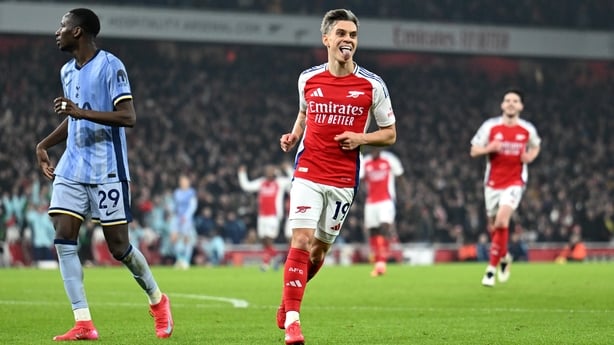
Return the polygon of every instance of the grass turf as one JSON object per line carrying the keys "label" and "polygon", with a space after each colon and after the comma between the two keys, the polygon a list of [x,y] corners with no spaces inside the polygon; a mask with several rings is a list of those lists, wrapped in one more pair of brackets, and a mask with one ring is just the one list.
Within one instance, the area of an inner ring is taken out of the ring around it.
{"label": "grass turf", "polygon": [[[486,289],[480,285],[485,264],[442,264],[420,267],[390,265],[386,276],[375,278],[369,276],[370,266],[362,265],[347,267],[325,266],[309,285],[305,295],[301,317],[303,331],[307,344],[544,344],[614,344],[614,263],[566,264],[514,263],[510,282]],[[170,339],[158,340],[155,336],[146,298],[127,270],[122,267],[85,268],[85,286],[93,318],[100,335],[99,343],[110,344],[266,344],[283,344],[283,331],[276,328],[275,313],[280,299],[282,271],[260,272],[257,267],[244,267],[193,268],[185,272],[166,267],[154,267],[154,274],[162,289],[170,295],[176,329]],[[73,324],[72,312],[64,291],[59,270],[0,269],[0,344],[53,344],[52,336],[66,332]]]}

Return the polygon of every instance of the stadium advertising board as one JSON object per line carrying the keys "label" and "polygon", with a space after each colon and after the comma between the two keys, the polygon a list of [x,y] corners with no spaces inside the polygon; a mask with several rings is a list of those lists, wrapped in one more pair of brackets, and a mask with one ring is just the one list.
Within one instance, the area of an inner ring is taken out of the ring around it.
{"label": "stadium advertising board", "polygon": [[[463,25],[375,20],[366,18],[361,20],[361,30],[360,42],[363,49],[452,53],[598,59],[614,60],[614,32],[559,30],[494,26]],[[321,44],[319,28],[321,17],[197,11],[123,7],[91,6],[100,16],[104,30],[100,36],[108,37],[138,39],[154,39],[291,46],[313,46]],[[5,2],[0,4],[0,32],[10,33],[43,34],[53,33],[58,27],[57,19],[73,6],[51,3]]]}

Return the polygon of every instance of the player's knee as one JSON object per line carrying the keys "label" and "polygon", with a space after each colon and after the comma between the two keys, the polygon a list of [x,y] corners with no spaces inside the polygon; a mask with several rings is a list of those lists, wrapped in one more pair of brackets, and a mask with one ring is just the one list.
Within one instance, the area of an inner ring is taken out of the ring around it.
{"label": "player's knee", "polygon": [[123,259],[124,255],[125,254],[119,251],[114,251],[110,250],[110,251],[112,255],[115,260],[120,261]]}
{"label": "player's knee", "polygon": [[114,259],[120,261],[124,259],[128,253],[130,249],[130,245],[126,246],[118,243],[108,243],[108,248]]}
{"label": "player's knee", "polygon": [[77,240],[79,232],[80,226],[80,222],[75,221],[68,216],[57,215],[52,217],[52,220],[55,231],[55,238],[62,240]]}
{"label": "player's knee", "polygon": [[310,240],[310,236],[306,233],[301,231],[295,231],[292,237],[292,245],[293,247],[302,249],[307,250],[309,247]]}
{"label": "player's knee", "polygon": [[493,224],[493,228],[496,229],[501,228],[505,228],[509,226],[509,220],[505,219],[497,219]]}

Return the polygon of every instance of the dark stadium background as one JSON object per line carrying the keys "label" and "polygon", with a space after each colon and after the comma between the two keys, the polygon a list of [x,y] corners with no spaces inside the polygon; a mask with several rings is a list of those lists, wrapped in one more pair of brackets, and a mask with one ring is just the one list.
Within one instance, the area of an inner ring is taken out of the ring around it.
{"label": "dark stadium background", "polygon": [[[569,240],[570,233],[576,230],[600,258],[614,258],[611,242],[614,231],[614,208],[612,204],[614,185],[614,143],[610,139],[614,126],[611,116],[614,105],[614,52],[605,58],[577,58],[565,56],[508,56],[485,54],[378,50],[359,47],[355,61],[378,74],[387,82],[397,119],[398,141],[391,149],[402,159],[410,192],[399,195],[397,229],[402,246],[422,245],[448,250],[447,260],[456,260],[456,250],[462,245],[475,243],[485,230],[482,191],[483,161],[469,158],[469,140],[484,118],[498,115],[502,91],[513,86],[526,92],[524,116],[535,124],[543,140],[541,156],[530,167],[530,180],[523,200],[513,220],[515,230],[536,256],[543,248],[552,250],[532,258],[546,260]],[[288,162],[294,157],[279,150],[278,137],[292,126],[297,108],[296,79],[301,70],[324,61],[324,50],[316,44],[309,46],[137,39],[104,37],[104,26],[98,45],[118,55],[127,66],[137,110],[137,127],[128,131],[133,194],[134,227],[145,227],[164,237],[165,224],[156,222],[156,214],[164,213],[164,200],[175,185],[179,172],[188,172],[194,177],[199,195],[199,210],[210,209],[215,227],[199,229],[204,240],[215,230],[225,237],[233,214],[245,225],[245,234],[239,246],[228,243],[228,248],[248,248],[254,241],[256,197],[240,190],[236,174],[238,166],[245,163],[251,176],[260,176],[263,164]],[[0,146],[0,189],[2,193],[0,239],[13,246],[11,251],[21,251],[21,263],[13,258],[11,264],[29,264],[31,260],[25,212],[39,195],[44,199],[49,186],[37,169],[33,146],[61,121],[52,113],[51,100],[60,94],[59,68],[69,58],[55,47],[52,28],[47,35],[9,32],[0,33]],[[316,28],[324,11],[342,6],[353,10],[361,20],[391,20],[412,22],[485,25],[614,35],[614,1],[491,1],[487,0],[391,1],[200,1],[150,1],[83,1],[79,6],[127,6],[227,13],[273,14],[313,17]],[[342,233],[341,243],[363,244],[362,200],[360,194]],[[94,259],[89,247],[93,226],[83,230],[83,259]],[[147,244],[150,260],[161,260],[157,242]],[[46,1],[42,3],[74,8],[74,2]],[[61,149],[50,150],[58,160]],[[285,240],[280,237],[279,246],[283,251]],[[43,193],[32,195],[39,188]]]}

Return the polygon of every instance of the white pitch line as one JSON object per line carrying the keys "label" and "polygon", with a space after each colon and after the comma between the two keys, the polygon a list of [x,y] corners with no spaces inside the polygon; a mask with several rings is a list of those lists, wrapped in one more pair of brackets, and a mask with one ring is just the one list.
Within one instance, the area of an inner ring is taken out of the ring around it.
{"label": "white pitch line", "polygon": [[[318,306],[316,307],[304,305],[303,308],[317,310],[345,310],[368,311],[376,311],[399,312],[407,311],[412,312],[446,312],[453,311],[462,312],[466,311],[488,313],[499,313],[503,312],[514,313],[557,313],[569,314],[571,313],[604,314],[614,313],[614,310],[608,309],[601,310],[593,309],[581,309],[541,308],[537,309],[519,308],[502,308],[498,307],[494,308],[477,308],[433,307],[419,307],[401,306],[397,307],[381,306]],[[252,308],[269,309],[276,309],[279,305],[270,305],[268,306],[263,305],[259,306],[252,306]]]}
{"label": "white pitch line", "polygon": [[232,298],[213,296],[204,295],[196,294],[191,294],[171,293],[170,295],[173,297],[179,297],[195,299],[202,300],[209,300],[225,302],[231,303],[235,308],[247,308],[249,304],[246,300]]}
{"label": "white pitch line", "polygon": [[[304,308],[315,310],[348,310],[365,311],[412,312],[447,312],[451,311],[462,312],[466,311],[486,313],[499,313],[503,312],[512,313],[529,313],[578,314],[613,314],[614,310],[610,309],[596,310],[598,309],[583,309],[541,308],[537,309],[517,308],[466,308],[442,307],[438,308],[430,307],[412,307],[358,306],[305,306]],[[195,299],[228,302],[237,308],[245,308],[250,304],[244,300],[212,296],[193,294],[182,294],[170,293],[171,298],[175,296],[179,297]],[[69,302],[47,301],[21,300],[0,300],[0,305],[65,305]],[[129,303],[121,302],[117,303],[109,302],[95,303],[96,306],[100,306],[141,307],[144,303]],[[195,307],[216,308],[216,306],[187,304],[173,302],[173,306],[177,306],[186,307],[190,306]],[[251,305],[250,308],[261,309],[277,309],[278,305]]]}

